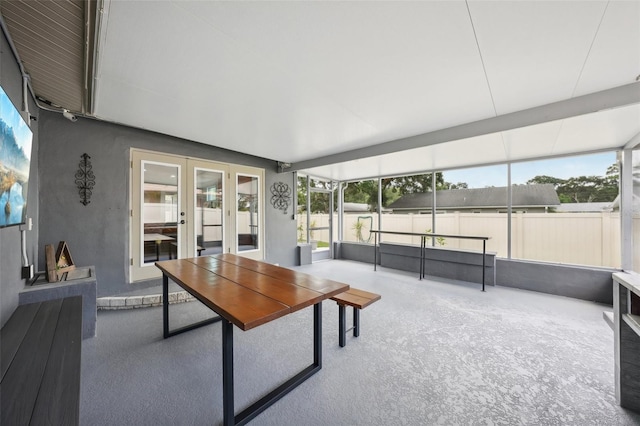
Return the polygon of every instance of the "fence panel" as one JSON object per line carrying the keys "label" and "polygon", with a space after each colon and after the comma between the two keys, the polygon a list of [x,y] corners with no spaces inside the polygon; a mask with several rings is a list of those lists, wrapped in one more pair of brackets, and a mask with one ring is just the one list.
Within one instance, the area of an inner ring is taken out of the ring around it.
{"label": "fence panel", "polygon": [[[492,238],[486,242],[486,247],[487,251],[496,252],[498,257],[507,257],[507,215],[503,213],[460,213],[458,216],[459,223],[458,228],[458,234],[473,236],[484,236]],[[460,248],[475,250],[482,250],[482,244],[480,241],[468,240],[460,240]]]}
{"label": "fence panel", "polygon": [[[512,258],[562,263],[620,268],[620,218],[618,212],[603,212],[601,213],[513,213],[512,218]],[[496,252],[499,257],[506,258],[508,254],[507,213],[462,213],[456,212],[436,215],[436,232],[441,234],[487,236],[491,238],[487,243],[487,250]],[[384,214],[382,230],[419,233],[426,232],[432,228],[431,215],[407,214]],[[477,241],[446,238],[436,241],[436,245],[443,245],[449,248],[456,248],[476,250],[482,249]],[[357,241],[354,225],[361,214],[345,214],[344,229],[344,241]],[[383,235],[383,241],[419,245],[419,237],[392,235]],[[640,242],[640,217],[635,217],[634,240]],[[640,248],[638,244],[634,248],[634,264],[640,269]],[[377,214],[371,214],[374,220],[373,228],[377,229]]]}

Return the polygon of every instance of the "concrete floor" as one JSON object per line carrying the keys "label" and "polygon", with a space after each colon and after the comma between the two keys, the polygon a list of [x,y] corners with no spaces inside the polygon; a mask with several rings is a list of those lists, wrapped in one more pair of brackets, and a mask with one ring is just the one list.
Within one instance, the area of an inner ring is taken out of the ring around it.
{"label": "concrete floor", "polygon": [[[323,302],[323,369],[252,421],[254,425],[640,425],[640,414],[622,409],[615,404],[613,366],[613,333],[602,318],[602,312],[612,308],[588,302],[502,287],[488,287],[484,294],[479,285],[440,279],[417,280],[416,275],[380,267],[376,273],[369,264],[336,260],[295,268],[304,272],[337,280],[383,295],[381,300],[361,312],[362,333],[359,338],[348,337],[346,348],[338,347],[336,303]],[[213,425],[222,423],[221,332],[219,323],[162,340],[162,308],[146,308],[121,311],[99,311],[97,337],[83,341],[81,425]],[[234,332],[236,409],[242,409],[312,362],[312,311],[311,307],[244,333],[238,329]],[[172,328],[211,315],[198,301],[171,306]]]}

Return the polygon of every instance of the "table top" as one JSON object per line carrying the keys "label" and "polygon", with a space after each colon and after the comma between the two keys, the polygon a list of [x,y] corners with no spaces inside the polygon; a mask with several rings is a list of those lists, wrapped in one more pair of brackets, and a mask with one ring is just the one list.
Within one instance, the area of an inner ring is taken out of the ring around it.
{"label": "table top", "polygon": [[274,265],[231,254],[216,255],[156,262],[156,266],[166,275],[207,306],[241,329],[248,330],[327,299],[349,289],[349,285],[331,280],[313,276]]}
{"label": "table top", "polygon": [[144,234],[144,241],[162,241],[175,240],[175,238],[162,234],[154,233],[150,233],[148,234]]}

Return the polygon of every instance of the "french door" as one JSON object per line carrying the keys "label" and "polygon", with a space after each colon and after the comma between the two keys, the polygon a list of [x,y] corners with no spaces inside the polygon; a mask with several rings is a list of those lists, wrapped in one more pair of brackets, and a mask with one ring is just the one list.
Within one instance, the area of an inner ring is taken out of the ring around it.
{"label": "french door", "polygon": [[138,150],[131,150],[131,177],[130,282],[160,277],[160,271],[153,265],[156,261],[200,256],[226,252],[235,253],[261,260],[264,256],[264,219],[263,196],[264,170],[255,168]]}

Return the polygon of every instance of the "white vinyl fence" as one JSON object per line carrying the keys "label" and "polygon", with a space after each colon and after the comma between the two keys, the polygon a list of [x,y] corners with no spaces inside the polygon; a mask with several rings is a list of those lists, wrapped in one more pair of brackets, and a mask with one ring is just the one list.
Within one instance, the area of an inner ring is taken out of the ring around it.
{"label": "white vinyl fence", "polygon": [[[620,216],[618,211],[597,213],[513,213],[512,218],[512,235],[511,258],[523,259],[559,263],[620,268]],[[436,231],[432,230],[432,215],[408,214],[382,214],[382,228],[378,227],[378,214],[344,214],[344,241],[358,242],[356,223],[361,222],[362,242],[374,243],[368,229],[379,229],[391,231],[424,233],[428,231],[441,234],[483,236],[492,238],[487,242],[487,250],[496,252],[499,257],[507,258],[507,213],[462,213],[457,212],[436,215]],[[481,250],[483,244],[479,241],[444,238],[434,244],[454,248]],[[419,245],[419,237],[387,235],[382,236],[384,241]],[[313,214],[310,222],[319,227],[328,226],[329,214]],[[315,231],[312,240],[329,241],[327,230]],[[640,241],[640,217],[634,217],[634,241]],[[636,244],[633,264],[640,267],[640,244]],[[306,230],[306,215],[300,214],[297,224]],[[337,213],[334,217],[334,241],[338,241],[337,228]],[[303,230],[303,239],[307,236]]]}

